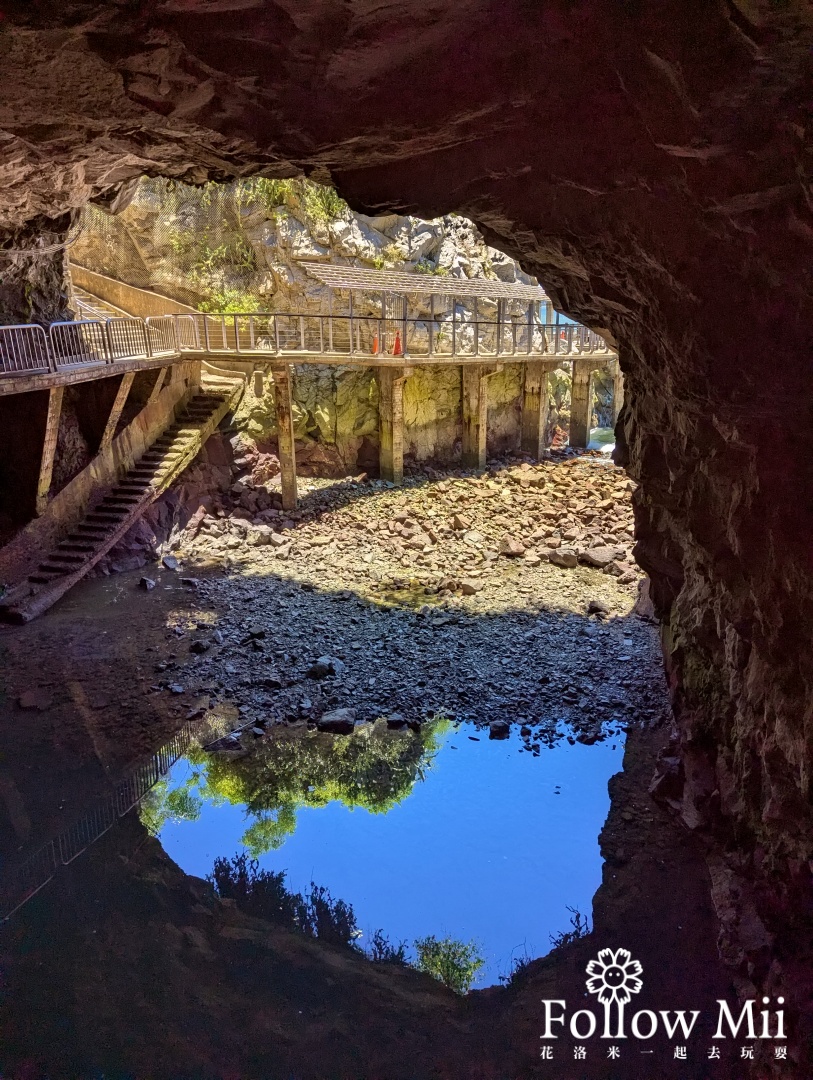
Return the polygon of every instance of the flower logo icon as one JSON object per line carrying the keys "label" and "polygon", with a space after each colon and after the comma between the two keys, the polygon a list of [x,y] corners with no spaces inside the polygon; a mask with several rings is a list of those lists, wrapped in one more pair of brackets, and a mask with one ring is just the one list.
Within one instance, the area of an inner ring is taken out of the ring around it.
{"label": "flower logo icon", "polygon": [[605,1017],[605,1037],[611,1037],[609,1031],[611,1006],[616,1005],[618,1016],[618,1032],[622,1031],[624,1005],[630,1001],[633,994],[639,993],[642,988],[642,981],[639,977],[642,973],[642,965],[637,960],[633,960],[629,951],[624,949],[603,949],[598,954],[598,959],[589,961],[586,970],[589,977],[586,983],[588,993],[595,994],[604,1007]]}

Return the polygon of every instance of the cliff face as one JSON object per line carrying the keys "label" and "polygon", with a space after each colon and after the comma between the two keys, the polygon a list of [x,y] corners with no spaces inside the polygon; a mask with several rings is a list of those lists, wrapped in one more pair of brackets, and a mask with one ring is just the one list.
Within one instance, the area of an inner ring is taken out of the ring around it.
{"label": "cliff face", "polygon": [[7,231],[118,191],[142,171],[200,181],[266,170],[266,175],[329,174],[353,207],[369,213],[464,213],[546,285],[557,307],[618,341],[628,400],[617,427],[622,459],[637,480],[638,557],[652,577],[680,723],[680,758],[663,784],[689,824],[714,836],[715,897],[724,923],[726,952],[745,984],[804,996],[810,934],[803,914],[810,886],[813,682],[809,417],[813,376],[810,359],[813,300],[808,271],[813,253],[809,130],[811,11],[807,2],[646,0],[630,5],[581,0],[529,6],[524,0],[344,5],[332,0],[167,0],[159,5],[11,0],[5,4],[0,90],[3,157],[0,220]]}
{"label": "cliff face", "polygon": [[[69,257],[80,265],[141,288],[148,288],[206,312],[347,313],[350,294],[340,289],[334,294],[307,269],[315,261],[415,273],[416,288],[431,289],[433,280],[476,279],[536,283],[513,259],[487,245],[473,222],[453,214],[431,221],[395,214],[372,217],[354,212],[333,190],[308,181],[259,179],[201,188],[158,180],[140,180],[128,204],[114,215],[92,206],[85,207]],[[294,383],[294,417],[301,469],[338,472],[377,466],[378,392],[374,369],[297,365]],[[462,428],[460,371],[456,369],[420,369],[405,385],[407,453],[419,461],[459,459]],[[511,363],[489,382],[489,448],[494,453],[519,446],[522,367]],[[271,385],[257,398],[252,384],[236,417],[236,426],[261,444],[276,437],[276,419]],[[569,407],[570,367],[552,373],[550,423],[565,422]],[[380,316],[381,294],[357,294],[353,303],[356,316]],[[452,305],[439,303],[434,314],[437,334],[451,335]],[[430,300],[417,294],[410,298],[410,318],[428,319]],[[471,302],[457,301],[456,319],[474,319]],[[496,319],[496,303],[480,300],[481,317]],[[525,304],[507,305],[507,316],[527,317]],[[608,391],[606,412],[611,414],[611,395]]]}

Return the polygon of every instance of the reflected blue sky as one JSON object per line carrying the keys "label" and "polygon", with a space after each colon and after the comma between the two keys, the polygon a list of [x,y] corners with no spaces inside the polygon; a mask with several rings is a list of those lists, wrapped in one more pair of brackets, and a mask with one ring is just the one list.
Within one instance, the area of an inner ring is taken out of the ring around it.
{"label": "reflected blue sky", "polygon": [[[590,915],[593,895],[601,880],[601,863],[597,838],[610,806],[606,782],[622,765],[623,743],[619,736],[592,746],[563,742],[536,757],[521,751],[519,735],[495,742],[466,725],[450,731],[432,764],[409,796],[386,815],[333,803],[321,808],[299,808],[297,830],[280,849],[260,857],[262,868],[287,871],[288,887],[302,892],[312,880],[353,905],[365,943],[376,928],[382,928],[391,940],[407,940],[430,934],[477,940],[487,960],[475,986],[491,985],[510,970],[512,957],[547,953],[550,933],[569,929],[568,905]],[[185,871],[205,878],[217,856],[231,857],[239,852],[247,818],[241,806],[206,804],[198,821],[166,824],[159,836],[168,855]],[[187,778],[190,766],[182,759],[172,771],[171,787]]]}

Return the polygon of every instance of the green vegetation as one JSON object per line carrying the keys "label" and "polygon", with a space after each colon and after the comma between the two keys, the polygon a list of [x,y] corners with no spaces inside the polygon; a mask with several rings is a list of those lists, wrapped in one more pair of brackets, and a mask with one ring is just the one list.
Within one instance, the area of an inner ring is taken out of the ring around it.
{"label": "green vegetation", "polygon": [[209,298],[198,305],[199,310],[204,313],[233,314],[249,313],[258,311],[262,308],[259,299],[256,295],[237,288],[222,287],[210,289]]}
{"label": "green vegetation", "polygon": [[260,201],[268,210],[274,210],[280,207],[300,208],[313,221],[329,222],[340,218],[348,208],[347,204],[334,189],[303,178],[283,179],[275,179],[256,177],[236,182],[237,204],[244,204],[253,199]]}
{"label": "green vegetation", "polygon": [[421,274],[436,276],[448,276],[448,268],[441,267],[428,258],[423,256],[415,265],[415,272]]}
{"label": "green vegetation", "polygon": [[415,967],[419,970],[429,974],[459,994],[466,994],[473,984],[477,973],[484,965],[485,961],[474,942],[466,942],[448,937],[439,939],[432,935],[415,941],[417,956]]}
{"label": "green vegetation", "polygon": [[[250,822],[241,840],[250,854],[255,857],[280,846],[295,831],[297,810],[301,807],[319,807],[333,801],[383,814],[403,800],[431,762],[449,728],[449,721],[439,716],[422,725],[419,732],[389,730],[381,720],[371,728],[346,737],[284,730],[273,738],[262,740],[253,754],[234,760],[198,749],[189,750],[186,758],[194,767],[184,782],[169,792],[165,783],[156,786],[142,802],[141,819],[154,836],[167,820],[194,820],[204,803],[245,805]],[[185,808],[189,816],[179,817],[179,808]]]}
{"label": "green vegetation", "polygon": [[361,935],[353,907],[341,900],[334,899],[327,888],[312,883],[304,895],[290,891],[285,884],[285,872],[261,870],[257,861],[242,853],[231,859],[219,858],[215,861],[211,881],[219,897],[232,900],[244,912],[328,943],[357,950],[372,962],[411,966],[432,976],[457,993],[467,993],[484,961],[476,945],[447,937],[440,940],[432,936],[414,941],[417,957],[414,964],[410,963],[405,942],[392,944],[381,929],[374,931],[368,950],[361,949],[358,940]]}

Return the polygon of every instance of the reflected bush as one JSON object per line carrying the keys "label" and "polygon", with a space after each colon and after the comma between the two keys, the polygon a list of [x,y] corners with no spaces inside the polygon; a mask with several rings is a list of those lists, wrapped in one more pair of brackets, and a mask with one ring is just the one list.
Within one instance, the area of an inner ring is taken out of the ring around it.
{"label": "reflected bush", "polygon": [[466,994],[472,986],[478,972],[486,963],[475,942],[466,942],[448,937],[439,939],[432,935],[415,941],[417,959],[414,965],[417,969],[431,975],[451,989],[460,994]]}
{"label": "reflected bush", "polygon": [[372,961],[378,963],[388,963],[403,966],[409,966],[406,942],[400,942],[397,946],[393,944],[380,928],[373,933],[366,955]]}
{"label": "reflected bush", "polygon": [[275,872],[260,869],[257,861],[242,853],[230,861],[224,858],[216,858],[210,879],[219,897],[234,900],[238,907],[248,914],[271,921],[292,924],[297,920],[299,895],[291,893],[285,885],[285,871]]}
{"label": "reflected bush", "polygon": [[587,936],[591,931],[588,919],[576,908],[568,906],[565,909],[571,913],[570,923],[572,929],[568,931],[562,931],[549,935],[549,940],[554,948],[562,947]]}
{"label": "reflected bush", "polygon": [[335,945],[353,947],[360,934],[352,906],[341,900],[334,900],[328,889],[311,882],[310,889],[306,895],[290,891],[285,884],[285,871],[276,872],[260,869],[257,859],[250,859],[244,852],[231,859],[216,858],[210,879],[219,897],[233,900],[238,907],[247,914],[295,929],[309,936]]}

